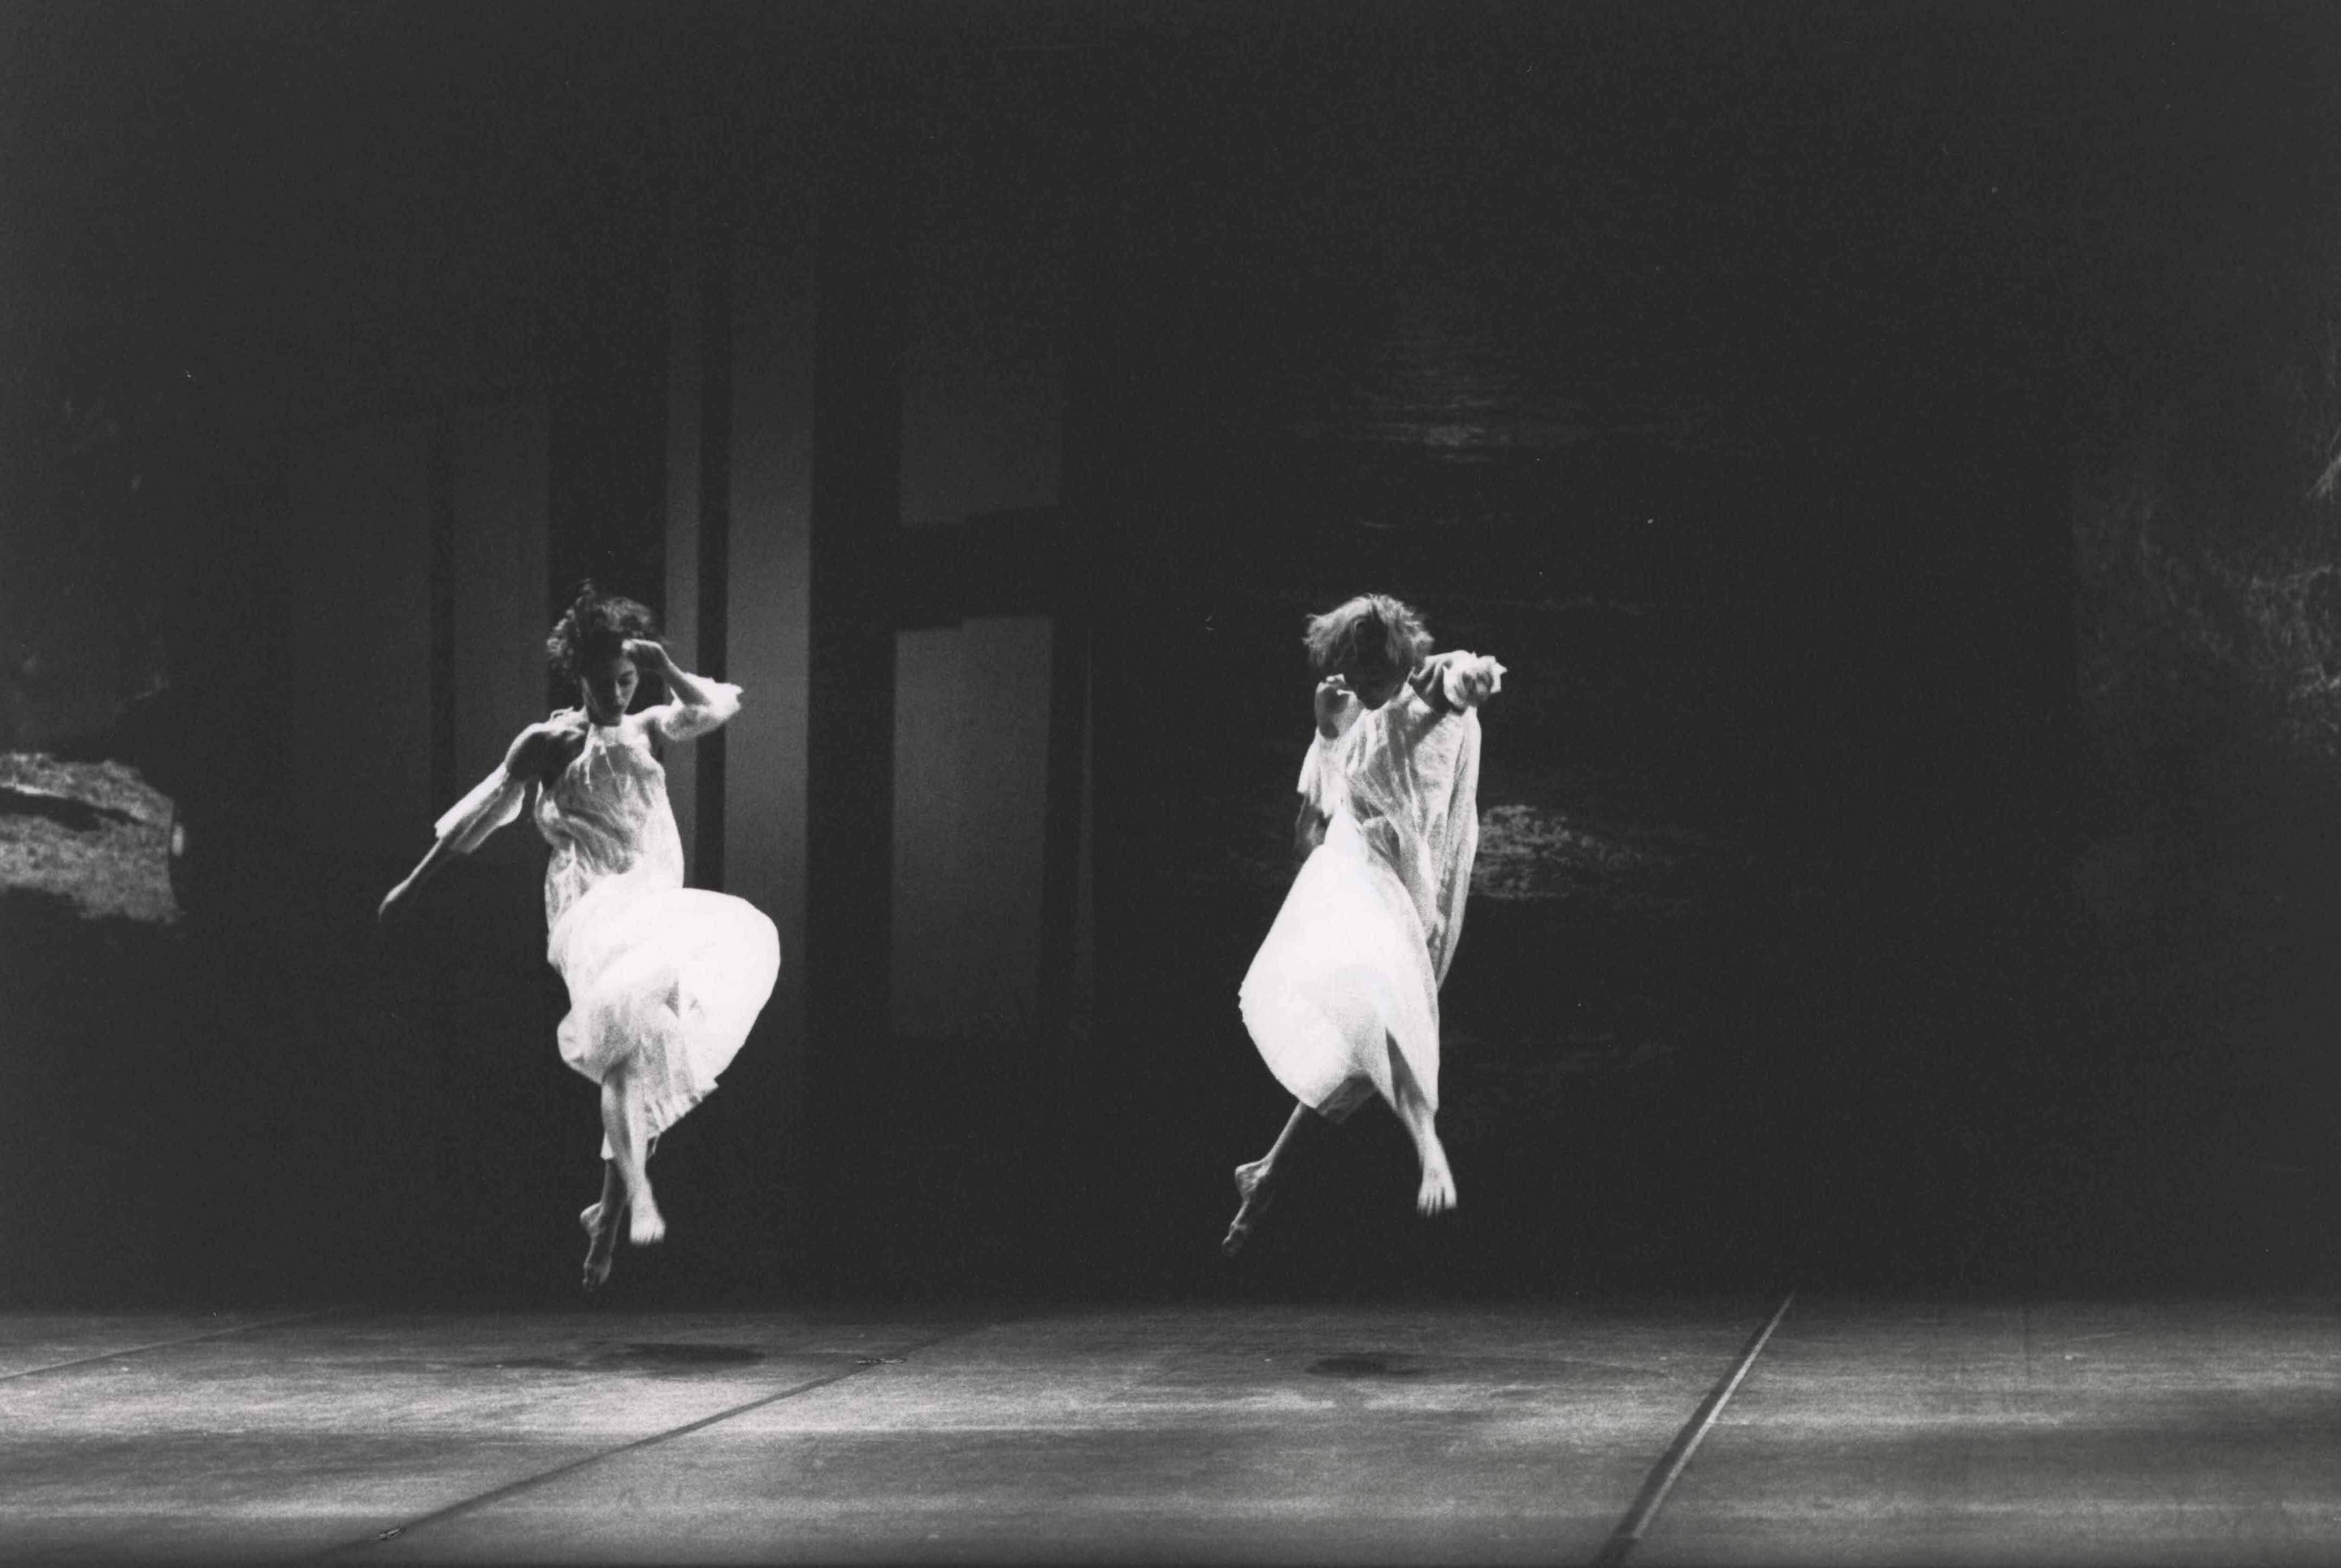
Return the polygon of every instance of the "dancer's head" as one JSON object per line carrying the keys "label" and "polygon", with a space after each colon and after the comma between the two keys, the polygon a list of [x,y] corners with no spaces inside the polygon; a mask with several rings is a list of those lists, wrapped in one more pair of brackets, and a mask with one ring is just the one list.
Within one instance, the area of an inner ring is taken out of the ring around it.
{"label": "dancer's head", "polygon": [[1310,617],[1305,639],[1313,670],[1320,675],[1339,674],[1366,707],[1378,709],[1394,696],[1409,673],[1430,650],[1431,640],[1417,610],[1386,594],[1360,595],[1325,613]]}
{"label": "dancer's head", "polygon": [[556,675],[579,681],[583,704],[594,723],[615,723],[631,704],[640,674],[625,648],[630,640],[653,637],[655,620],[647,607],[627,598],[597,593],[589,580],[554,627],[547,643],[548,659]]}

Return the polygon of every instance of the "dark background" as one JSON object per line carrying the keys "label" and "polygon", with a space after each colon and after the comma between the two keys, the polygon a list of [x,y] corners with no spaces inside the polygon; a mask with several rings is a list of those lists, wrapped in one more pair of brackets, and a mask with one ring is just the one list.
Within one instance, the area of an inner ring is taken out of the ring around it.
{"label": "dark background", "polygon": [[[1096,646],[1097,1047],[1066,1075],[941,1060],[910,1083],[841,1045],[808,1082],[807,1145],[768,1150],[745,1093],[715,1097],[660,1152],[671,1245],[620,1260],[633,1298],[767,1298],[806,1292],[1572,1291],[1789,1284],[1992,1289],[2330,1283],[2341,902],[2326,664],[2341,295],[2336,24],[2319,5],[735,8],[10,5],[4,10],[8,744],[132,760],[173,795],[210,803],[219,871],[178,928],[78,920],[49,898],[0,898],[11,1285],[25,1296],[201,1298],[360,1289],[552,1296],[572,1290],[573,1212],[591,1191],[590,1092],[558,1066],[533,888],[464,883],[418,933],[377,937],[371,908],[399,865],[327,877],[283,838],[271,541],[246,521],[286,429],[533,386],[550,409],[554,570],[656,596],[663,473],[665,202],[747,134],[819,137],[829,190],[891,180],[905,142],[981,83],[1091,117],[1075,468],[1095,530],[1083,566]],[[1418,602],[1442,640],[1499,654],[1514,673],[1485,719],[1490,858],[1446,994],[1445,1130],[1465,1201],[1449,1220],[1417,1223],[1406,1142],[1378,1107],[1314,1144],[1250,1254],[1221,1263],[1228,1166],[1264,1148],[1285,1111],[1234,1017],[1233,990],[1288,877],[1290,781],[1307,739],[1300,615],[1371,586]],[[405,1071],[413,1028],[483,1042],[451,1080]],[[129,704],[164,662],[178,701]]]}

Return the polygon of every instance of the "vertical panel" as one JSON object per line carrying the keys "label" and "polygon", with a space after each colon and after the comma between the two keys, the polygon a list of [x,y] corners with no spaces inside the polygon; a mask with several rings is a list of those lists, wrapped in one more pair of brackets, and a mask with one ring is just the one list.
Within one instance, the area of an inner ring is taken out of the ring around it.
{"label": "vertical panel", "polygon": [[903,159],[908,155],[910,94],[898,81],[859,84],[825,128],[818,208],[813,360],[817,418],[812,428],[809,677],[814,694],[807,728],[808,810],[815,827],[807,851],[808,902],[819,914],[806,948],[808,1026],[820,1040],[823,1070],[878,1046],[888,1027],[889,911],[897,556],[901,509]]}
{"label": "vertical panel", "polygon": [[394,859],[416,851],[431,816],[431,770],[430,426],[420,421],[374,423],[311,435],[293,448],[286,463],[289,668],[282,672],[295,786],[292,808],[296,842],[304,854]]}
{"label": "vertical panel", "polygon": [[953,627],[902,631],[897,638],[892,888],[892,1031],[898,1037],[954,1039],[961,1034],[981,941],[970,929],[981,918],[963,874],[960,852],[977,816],[959,772],[971,743],[966,732],[966,638],[962,628]]}
{"label": "vertical panel", "polygon": [[1051,637],[1039,935],[1040,947],[1035,1049],[1059,1065],[1083,1057],[1091,1025],[1088,1011],[1085,933],[1089,907],[1084,896],[1088,875],[1090,626],[1084,606],[1068,604],[1056,616]]}
{"label": "vertical panel", "polygon": [[[427,1230],[454,1225],[464,1237],[440,1265],[458,1278],[512,1265],[512,1233],[483,1228],[468,1209],[484,1186],[520,1206],[591,1180],[592,1096],[556,1065],[552,1035],[562,1007],[543,966],[544,930],[540,877],[546,849],[525,819],[493,836],[434,890],[433,1032],[438,1053],[424,1090],[453,1100],[423,1121],[430,1139],[433,1208],[421,1219]],[[452,713],[457,790],[466,789],[500,762],[516,731],[546,713],[545,641],[551,621],[544,592],[550,544],[549,451],[544,404],[533,401],[467,410],[447,417],[443,436],[453,558]]]}
{"label": "vertical panel", "polygon": [[1044,616],[972,620],[965,625],[962,701],[966,717],[961,773],[969,829],[962,836],[963,898],[977,908],[985,941],[977,982],[970,993],[971,1025],[1029,1049],[1033,1028],[1040,960],[1053,627]]}
{"label": "vertical panel", "polygon": [[958,1000],[965,993],[974,943],[966,933],[975,911],[963,907],[958,851],[970,816],[958,773],[968,743],[961,731],[967,640],[959,627],[929,627],[894,638],[894,1035],[918,1039],[951,1039],[961,1034]]}
{"label": "vertical panel", "polygon": [[[722,679],[729,670],[732,495],[732,354],[718,352],[704,355],[701,384],[699,572],[702,589],[697,607],[700,653],[704,668]],[[712,888],[723,886],[728,817],[724,806],[728,734],[719,730],[700,748],[698,832],[702,876]],[[709,248],[702,259],[702,342],[724,345],[732,340],[732,229],[725,223],[709,237]]]}
{"label": "vertical panel", "polygon": [[1020,1054],[1032,1048],[1041,949],[1042,878],[1050,728],[1052,626],[1046,617],[973,619],[959,628],[903,632],[898,640],[892,1011],[897,1035],[976,1040]]}
{"label": "vertical panel", "polygon": [[[702,342],[699,253],[695,235],[679,232],[669,295],[668,431],[665,472],[665,587],[662,620],[665,640],[686,669],[707,673],[707,662],[699,642]],[[671,747],[663,759],[669,780],[669,792],[693,885],[706,885],[698,878],[698,746]]]}
{"label": "vertical panel", "polygon": [[[544,643],[550,623],[542,590],[546,576],[548,515],[545,424],[541,403],[465,411],[450,418],[447,439],[449,501],[453,516],[453,712],[455,789],[459,792],[495,768],[519,729],[545,716]],[[518,861],[534,854],[533,834],[525,831],[500,833],[477,853],[485,859]]]}
{"label": "vertical panel", "polygon": [[1094,664],[1085,660],[1081,700],[1081,741],[1071,958],[1065,1008],[1064,1059],[1076,1075],[1087,1071],[1098,1037],[1096,898],[1094,711],[1096,685]]}
{"label": "vertical panel", "polygon": [[[1062,62],[1033,55],[955,70],[919,104],[929,122],[906,179],[900,514],[904,523],[950,526],[976,514],[1055,508],[1061,501],[1066,439],[1066,360],[1074,282],[1075,115],[1063,90]],[[1059,741],[1070,740],[1080,712],[1052,688],[1054,631],[1047,617],[971,619],[952,629],[904,633],[898,645],[892,1013],[898,1034],[974,1040],[1018,1057],[1038,1049],[1043,978],[1054,988],[1046,1026],[1059,1028],[1072,954],[1048,948],[1043,906],[1054,895],[1062,928],[1073,920],[1071,855],[1053,890],[1047,881],[1052,708],[1061,708]],[[1056,805],[1077,805],[1060,779]]]}
{"label": "vertical panel", "polygon": [[732,532],[729,581],[729,676],[745,688],[744,710],[727,733],[725,888],[769,912],[780,928],[784,959],[780,986],[767,1013],[788,1064],[783,1076],[792,1108],[802,1071],[806,937],[807,745],[812,310],[810,253],[782,213],[768,213],[741,243],[732,315]]}
{"label": "vertical panel", "polygon": [[[1120,323],[1130,303],[1121,254],[1125,208],[1121,152],[1130,119],[1115,79],[1119,51],[1110,48],[1089,53],[1072,65],[1063,94],[1069,137],[1067,231],[1069,253],[1061,504],[1077,537],[1074,597],[1062,632],[1079,640],[1079,682],[1071,702],[1080,723],[1078,789],[1070,953],[1066,954],[1060,1047],[1066,1070],[1053,1078],[1075,1102],[1094,1090],[1095,1045],[1100,1036],[1097,868],[1100,692],[1120,667],[1111,630],[1123,624],[1112,602],[1120,489],[1131,471],[1121,444],[1131,432],[1130,387],[1121,361]],[[1068,1144],[1065,1157],[1078,1166],[1090,1152],[1077,1141]]]}

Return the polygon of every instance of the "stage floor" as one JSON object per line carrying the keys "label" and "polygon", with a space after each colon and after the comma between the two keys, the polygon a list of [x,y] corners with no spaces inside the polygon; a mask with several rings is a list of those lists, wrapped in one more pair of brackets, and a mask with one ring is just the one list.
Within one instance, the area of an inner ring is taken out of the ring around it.
{"label": "stage floor", "polygon": [[347,1307],[302,1314],[0,1315],[0,1558],[11,1560],[683,1561],[1684,1562],[2341,1562],[2341,1304],[2320,1298],[1974,1304],[1811,1297],[1788,1300],[1410,1305],[1201,1305],[897,1311],[417,1313]]}

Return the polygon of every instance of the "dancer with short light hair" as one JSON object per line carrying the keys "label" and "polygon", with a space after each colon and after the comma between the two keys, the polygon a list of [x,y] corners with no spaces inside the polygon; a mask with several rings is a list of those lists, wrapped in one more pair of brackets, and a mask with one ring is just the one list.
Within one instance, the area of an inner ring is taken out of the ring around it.
{"label": "dancer with short light hair", "polygon": [[1317,732],[1300,775],[1296,878],[1239,992],[1242,1017],[1264,1062],[1297,1103],[1269,1153],[1235,1169],[1240,1206],[1221,1244],[1230,1256],[1243,1245],[1273,1196],[1278,1164],[1310,1119],[1340,1122],[1372,1094],[1390,1103],[1414,1143],[1422,1169],[1416,1208],[1430,1216],[1455,1206],[1457,1187],[1435,1126],[1439,1090],[1439,993],[1460,934],[1478,839],[1479,707],[1501,688],[1502,664],[1463,650],[1430,655],[1430,637],[1415,610],[1386,595],[1365,594],[1310,620],[1305,641],[1320,680],[1315,697]]}

